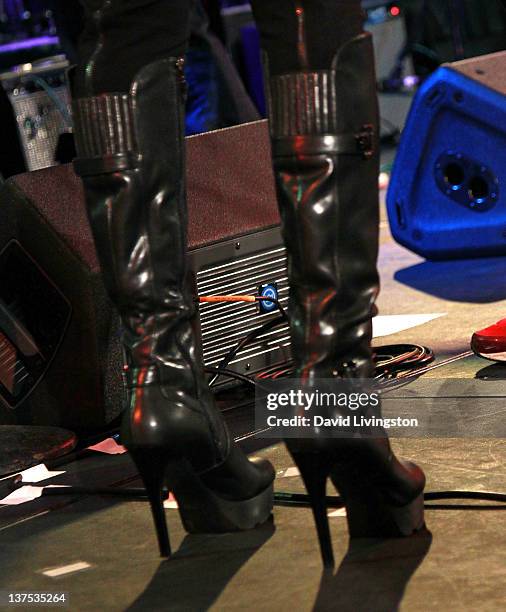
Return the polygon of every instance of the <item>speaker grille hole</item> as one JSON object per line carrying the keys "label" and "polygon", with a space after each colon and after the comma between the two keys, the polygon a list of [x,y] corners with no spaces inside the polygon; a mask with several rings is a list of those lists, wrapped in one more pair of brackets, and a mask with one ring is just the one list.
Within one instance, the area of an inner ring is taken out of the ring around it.
{"label": "speaker grille hole", "polygon": [[473,200],[478,201],[483,201],[489,194],[489,186],[486,180],[480,176],[476,176],[471,179],[469,186],[469,195]]}
{"label": "speaker grille hole", "polygon": [[434,168],[434,178],[439,191],[447,198],[475,212],[484,212],[494,207],[499,201],[500,184],[499,179],[492,169],[483,163],[469,157],[464,153],[454,150],[449,150],[438,156]]}
{"label": "speaker grille hole", "polygon": [[465,178],[464,172],[462,168],[459,164],[455,163],[450,163],[445,167],[444,174],[444,178],[447,184],[454,189],[459,188],[462,184]]}

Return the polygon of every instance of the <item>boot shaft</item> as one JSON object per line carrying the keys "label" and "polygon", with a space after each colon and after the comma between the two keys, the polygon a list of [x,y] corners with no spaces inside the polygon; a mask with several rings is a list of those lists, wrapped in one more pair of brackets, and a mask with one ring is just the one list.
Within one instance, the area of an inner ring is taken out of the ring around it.
{"label": "boot shaft", "polygon": [[189,323],[195,310],[192,298],[186,287],[186,243],[187,221],[185,199],[184,164],[184,84],[181,60],[171,58],[145,67],[133,82],[129,93],[108,93],[74,101],[78,157],[75,162],[76,172],[84,178],[88,214],[106,286],[121,315],[125,330],[124,340],[134,365],[145,364],[147,359],[164,359],[163,355],[177,350],[175,345],[190,336]]}
{"label": "boot shaft", "polygon": [[371,341],[372,331],[371,314],[379,283],[376,265],[378,249],[378,178],[379,166],[378,143],[378,115],[372,43],[369,34],[363,34],[350,41],[339,50],[329,70],[273,76],[269,80],[269,101],[274,168],[284,237],[287,249],[289,268],[292,351],[299,374],[318,377],[341,375],[352,363],[357,375],[363,377],[372,376]]}

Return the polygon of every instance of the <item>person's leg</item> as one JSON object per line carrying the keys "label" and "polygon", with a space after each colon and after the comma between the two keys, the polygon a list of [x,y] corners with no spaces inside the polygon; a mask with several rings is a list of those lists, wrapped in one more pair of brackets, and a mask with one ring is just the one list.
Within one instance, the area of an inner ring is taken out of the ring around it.
{"label": "person's leg", "polygon": [[132,454],[148,491],[163,557],[171,554],[161,496],[165,477],[170,490],[174,492],[185,527],[191,532],[218,532],[248,529],[268,519],[272,508],[273,467],[266,461],[250,462],[231,438],[206,383],[198,355],[192,323],[197,312],[186,282],[186,206],[184,136],[184,81],[181,57],[169,55],[182,53],[186,47],[188,14],[186,0],[86,0],[87,29],[80,48],[81,58],[74,84],[73,101],[77,156],[73,166],[82,177],[90,223],[106,289],[121,315],[127,364],[126,377],[129,401],[122,423],[122,442]]}
{"label": "person's leg", "polygon": [[[299,311],[307,306],[306,286],[320,286],[321,292],[313,296],[317,301],[339,283],[339,288],[320,317],[328,317],[328,328],[323,321],[309,335],[302,325],[294,324],[292,331],[292,353],[308,376],[320,371],[323,377],[354,357],[363,378],[372,375],[370,314],[378,289],[377,261],[379,200],[378,193],[379,156],[377,137],[378,117],[374,62],[370,37],[363,33],[363,14],[360,0],[282,0],[273,6],[274,16],[269,18],[271,3],[266,0],[254,0],[252,6],[260,33],[266,71],[266,85],[275,172],[278,183],[278,196],[289,255],[296,265],[292,266],[292,304],[302,319],[310,315]],[[292,200],[291,185],[280,182],[293,174],[295,180],[308,171],[307,194],[313,194],[320,180],[329,191],[324,215],[320,202],[301,202]],[[310,145],[311,137],[331,135],[340,149],[328,151],[336,157],[330,182],[325,174],[330,161],[318,151],[305,150],[303,161],[301,146]],[[301,242],[297,239],[299,226],[311,229],[304,254],[300,252]],[[350,257],[354,263],[336,271],[333,261],[349,263]],[[314,164],[321,168],[321,176],[313,176]],[[359,150],[360,141],[368,150]],[[342,234],[342,241],[335,237]]]}
{"label": "person's leg", "polygon": [[[191,33],[189,53],[187,57],[189,66],[187,76],[194,81],[189,83],[187,110],[187,122],[189,113],[192,109],[191,102],[194,97],[193,111],[195,129],[201,132],[259,120],[260,116],[248,94],[231,57],[221,41],[211,29],[208,15],[202,4],[202,0],[192,0],[191,23],[190,29]],[[202,110],[201,94],[207,93],[205,89],[212,90],[214,106],[214,113],[208,113],[214,121],[208,122],[206,115]],[[191,69],[195,68],[193,75]],[[205,73],[202,78],[201,71]]]}
{"label": "person's leg", "polygon": [[[182,57],[186,53],[190,28],[189,14],[190,6],[188,0],[81,0],[85,10],[86,26],[80,41],[79,52],[81,69],[78,74],[76,95],[97,94],[103,92],[128,91],[133,78],[142,67],[152,62],[169,57]],[[88,66],[88,72],[81,70]]]}
{"label": "person's leg", "polygon": [[[264,54],[274,172],[289,266],[291,337],[296,376],[313,391],[319,380],[373,378],[374,370],[371,347],[373,306],[379,287],[377,267],[378,239],[378,187],[379,159],[378,116],[374,59],[371,37],[362,31],[361,0],[253,0],[253,11],[259,27]],[[314,430],[315,441],[285,440],[302,474],[312,501],[325,565],[334,564],[324,500],[327,475],[331,477],[346,502],[350,535],[364,537],[408,535],[423,525],[423,474],[417,466],[396,461],[386,438],[328,439],[323,431]],[[337,407],[326,416],[348,416]]]}
{"label": "person's leg", "polygon": [[[309,68],[316,70],[329,68],[338,48],[362,31],[364,13],[362,9],[360,0],[309,0],[297,2],[296,0],[277,0],[273,2],[266,0],[252,0],[252,6],[255,19],[260,32],[262,48],[269,57],[269,70],[271,75],[281,74]],[[305,45],[306,51],[301,48]]]}

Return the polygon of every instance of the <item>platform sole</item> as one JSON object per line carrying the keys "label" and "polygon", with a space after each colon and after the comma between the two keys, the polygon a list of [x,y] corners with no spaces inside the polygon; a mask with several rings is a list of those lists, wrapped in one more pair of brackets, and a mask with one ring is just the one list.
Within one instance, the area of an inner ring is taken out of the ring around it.
{"label": "platform sole", "polygon": [[254,497],[244,500],[231,500],[220,496],[204,485],[187,460],[183,460],[168,465],[166,473],[166,480],[168,488],[172,491],[177,501],[181,518],[185,529],[190,533],[222,533],[252,529],[268,520],[272,512],[274,495],[272,484]]}
{"label": "platform sole", "polygon": [[388,498],[385,487],[380,485],[381,479],[371,479],[371,466],[364,463],[360,466],[355,465],[345,458],[336,456],[335,452],[323,452],[303,450],[300,443],[285,441],[288,449],[300,473],[308,494],[317,531],[321,554],[324,567],[329,568],[334,567],[334,562],[326,503],[326,482],[329,477],[340,494],[345,505],[350,538],[382,538],[407,537],[424,528],[424,499],[422,491],[405,505],[392,503]]}
{"label": "platform sole", "polygon": [[423,492],[409,502],[404,505],[395,504],[388,500],[385,490],[366,476],[352,478],[338,468],[334,468],[331,474],[331,480],[342,497],[346,507],[349,532],[350,538],[384,538],[407,537],[422,529],[425,525],[424,516],[424,501]]}
{"label": "platform sole", "polygon": [[146,488],[150,504],[161,556],[168,558],[171,554],[170,540],[163,500],[162,490],[165,484],[175,497],[184,527],[190,533],[225,533],[252,529],[268,520],[271,514],[273,505],[273,483],[254,497],[243,500],[231,500],[223,497],[206,487],[188,460],[182,457],[175,458],[169,455],[166,449],[148,448],[130,448],[130,452]]}

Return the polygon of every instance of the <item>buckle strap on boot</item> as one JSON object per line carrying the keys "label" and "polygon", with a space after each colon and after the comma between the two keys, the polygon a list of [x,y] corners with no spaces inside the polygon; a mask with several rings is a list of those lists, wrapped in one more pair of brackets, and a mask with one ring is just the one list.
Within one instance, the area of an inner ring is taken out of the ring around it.
{"label": "buckle strap on boot", "polygon": [[125,93],[105,93],[97,96],[77,99],[73,104],[77,158],[74,162],[74,167],[77,174],[81,176],[85,176],[109,173],[129,169],[137,166],[139,161],[133,115],[132,102],[130,96]]}
{"label": "buckle strap on boot", "polygon": [[363,126],[360,132],[334,135],[330,134],[320,135],[301,135],[272,140],[272,151],[275,158],[288,157],[296,155],[309,155],[332,154],[353,155],[360,156],[367,160],[374,156],[375,148],[375,134],[373,125],[368,124]]}
{"label": "buckle strap on boot", "polygon": [[320,70],[322,71],[292,73],[270,77],[269,82],[268,101],[273,152],[274,156],[292,156],[297,153],[306,154],[338,154],[357,155],[369,160],[375,152],[375,136],[373,124],[364,124],[358,132],[338,133],[337,118],[336,70]]}

